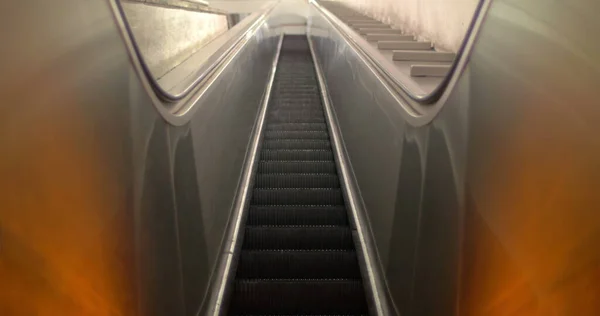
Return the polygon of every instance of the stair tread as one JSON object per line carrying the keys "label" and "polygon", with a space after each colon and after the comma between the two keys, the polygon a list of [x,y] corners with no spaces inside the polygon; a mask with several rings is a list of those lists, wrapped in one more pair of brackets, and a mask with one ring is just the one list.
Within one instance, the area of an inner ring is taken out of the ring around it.
{"label": "stair tread", "polygon": [[320,149],[327,150],[331,149],[331,145],[329,140],[317,139],[265,139],[263,142],[263,148],[266,149]]}
{"label": "stair tread", "polygon": [[258,174],[256,177],[255,187],[258,188],[338,188],[340,187],[338,175],[332,174],[308,173],[303,174],[285,173],[278,174]]}
{"label": "stair tread", "polygon": [[235,306],[247,312],[258,313],[267,313],[311,314],[334,313],[338,314],[357,313],[367,313],[367,306],[364,298],[362,282],[355,280],[337,279],[327,280],[264,280],[242,279],[235,282],[232,300]]}
{"label": "stair tread", "polygon": [[340,188],[334,188],[255,188],[253,191],[252,203],[256,205],[343,205],[343,196]]}
{"label": "stair tread", "polygon": [[304,160],[317,161],[333,161],[333,152],[330,150],[313,150],[291,149],[268,149],[261,151],[261,159],[267,161],[300,161]]}
{"label": "stair tread", "polygon": [[323,173],[336,174],[336,167],[334,162],[325,160],[326,161],[260,161],[258,165],[258,172],[262,174],[279,173]]}
{"label": "stair tread", "polygon": [[247,225],[336,225],[348,225],[346,208],[342,206],[287,206],[251,206],[249,210],[247,221]]}
{"label": "stair tread", "polygon": [[337,226],[246,226],[243,249],[247,250],[270,249],[293,249],[316,250],[320,249],[339,250],[352,250],[354,246],[352,238],[352,233],[349,227]]}
{"label": "stair tread", "polygon": [[275,279],[318,279],[323,278],[332,279],[360,279],[360,271],[355,251],[333,251],[279,250],[246,250],[241,252],[240,261],[238,267],[238,278],[247,279],[252,278]]}
{"label": "stair tread", "polygon": [[231,315],[259,316],[278,315],[367,315],[368,311],[359,264],[339,178],[329,137],[329,133],[318,84],[306,37],[285,35],[267,114],[259,157],[244,228],[241,248],[229,311]]}

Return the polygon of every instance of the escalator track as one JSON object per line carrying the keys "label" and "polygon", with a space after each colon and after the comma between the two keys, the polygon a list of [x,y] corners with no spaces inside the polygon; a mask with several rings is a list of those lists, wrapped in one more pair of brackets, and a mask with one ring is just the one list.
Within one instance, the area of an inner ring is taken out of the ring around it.
{"label": "escalator track", "polygon": [[286,35],[283,40],[264,129],[264,137],[258,159],[253,191],[243,236],[243,241],[229,308],[229,315],[368,315],[367,306],[359,265],[332,149],[316,74],[306,36]]}

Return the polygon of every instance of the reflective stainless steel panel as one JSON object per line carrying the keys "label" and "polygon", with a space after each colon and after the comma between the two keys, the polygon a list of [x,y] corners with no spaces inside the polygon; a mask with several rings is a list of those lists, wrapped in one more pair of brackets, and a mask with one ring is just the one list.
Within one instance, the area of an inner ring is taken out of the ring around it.
{"label": "reflective stainless steel panel", "polygon": [[[600,229],[598,189],[600,185],[599,105],[595,89],[600,79],[600,43],[588,35],[600,32],[600,3],[589,1],[552,2],[496,0],[492,5],[466,69],[440,112],[427,125],[414,126],[411,117],[369,67],[338,35],[314,15],[311,32],[349,158],[369,219],[381,265],[397,309],[406,315],[600,315],[598,280]],[[107,0],[3,1],[0,35],[2,39],[0,93],[2,104],[0,119],[0,305],[2,314],[34,315],[53,310],[62,315],[193,315],[201,308],[237,188],[248,143],[277,42],[276,33],[263,28],[227,68],[198,105],[191,122],[177,127],[167,124],[155,109],[135,69]]]}
{"label": "reflective stainless steel panel", "polygon": [[0,130],[0,179],[0,315],[36,315],[50,313],[66,315],[195,315],[200,311],[221,246],[222,240],[236,193],[248,144],[276,49],[278,34],[264,26],[249,41],[247,45],[224,69],[195,106],[196,110],[189,123],[179,126],[169,125],[156,110],[134,67],[108,1],[57,0],[3,3],[2,12],[8,13],[0,21],[2,39],[0,96],[3,103]]}
{"label": "reflective stainless steel panel", "polygon": [[595,315],[600,313],[599,287],[600,235],[599,195],[595,192],[600,185],[600,131],[595,123],[600,117],[600,105],[595,88],[600,80],[600,43],[586,36],[591,30],[600,31],[600,22],[594,16],[600,9],[600,4],[590,2],[498,1],[492,3],[467,66],[439,113],[426,125],[414,125],[414,113],[406,111],[368,65],[316,11],[312,12],[309,32],[323,70],[349,158],[368,215],[382,270],[397,311],[405,315]]}

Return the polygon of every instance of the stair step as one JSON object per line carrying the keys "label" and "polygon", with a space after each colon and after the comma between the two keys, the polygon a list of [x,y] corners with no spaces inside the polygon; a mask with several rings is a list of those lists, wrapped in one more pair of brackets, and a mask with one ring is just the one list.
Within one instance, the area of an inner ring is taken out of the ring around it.
{"label": "stair step", "polygon": [[375,33],[378,34],[397,34],[401,35],[402,34],[401,30],[389,28],[376,27],[378,28],[361,28],[359,29],[359,33],[364,35],[369,34]]}
{"label": "stair step", "polygon": [[443,77],[447,75],[451,68],[451,65],[412,65],[410,69],[410,75],[417,77]]}
{"label": "stair step", "polygon": [[258,188],[340,188],[339,177],[335,174],[291,174],[258,174],[256,177],[255,187]]}
{"label": "stair step", "polygon": [[[267,118],[270,123],[276,123],[278,122],[283,123],[287,122],[292,123],[324,123],[325,121],[324,113],[321,109],[317,110],[307,109],[273,109],[269,113]],[[308,105],[312,102],[307,102]]]}
{"label": "stair step", "polygon": [[228,311],[228,315],[260,316],[292,315],[317,316],[368,315],[368,310],[354,240],[332,150],[319,88],[306,36],[285,35],[270,102],[267,111],[265,128],[248,208],[242,230],[241,248]]}
{"label": "stair step", "polygon": [[[359,16],[347,17],[343,17],[343,18],[347,23],[350,22],[362,22],[366,21],[381,22],[377,20],[372,18],[365,15],[361,15]],[[338,17],[340,17],[339,15]]]}
{"label": "stair step", "polygon": [[265,139],[308,139],[306,140],[314,139],[329,140],[328,132],[326,130],[322,131],[265,131]]}
{"label": "stair step", "polygon": [[320,130],[327,131],[327,125],[324,123],[271,123],[269,122],[266,127],[267,131],[273,130],[274,131],[315,131]]}
{"label": "stair step", "polygon": [[358,29],[365,28],[379,28],[384,29],[391,28],[391,26],[379,22],[379,23],[374,22],[372,23],[354,23],[350,24],[352,28]]}
{"label": "stair step", "polygon": [[255,278],[270,279],[318,279],[322,278],[331,279],[345,278],[350,279],[361,279],[360,270],[358,264],[358,260],[355,251],[309,251],[287,250],[250,251],[246,250],[241,252],[237,273],[237,277],[243,279]]}
{"label": "stair step", "polygon": [[[308,97],[286,98],[282,98],[278,97],[272,99],[272,108],[270,113],[277,113],[279,116],[281,111],[296,111],[301,112],[312,111],[317,117],[321,117],[323,113],[322,109],[319,107],[320,97]],[[311,117],[311,113],[303,113],[303,117]]]}
{"label": "stair step", "polygon": [[266,149],[319,149],[326,150],[331,148],[329,140],[315,139],[265,139],[263,143],[263,148]]}
{"label": "stair step", "polygon": [[320,161],[333,160],[333,154],[331,150],[261,150],[261,160],[290,161],[301,161],[305,160],[314,161]]}
{"label": "stair step", "polygon": [[258,173],[267,174],[290,173],[307,173],[336,174],[336,167],[334,161],[260,161],[258,165]]}
{"label": "stair step", "polygon": [[243,250],[325,250],[352,250],[354,247],[351,230],[347,227],[339,226],[246,226],[243,245]]}
{"label": "stair step", "polygon": [[366,36],[367,41],[414,41],[414,36],[410,35],[394,34],[385,34],[367,33]]}
{"label": "stair step", "polygon": [[233,313],[240,313],[260,315],[271,315],[280,314],[291,315],[358,314],[366,314],[368,309],[366,304],[362,282],[355,280],[336,279],[326,280],[319,279],[315,280],[270,280],[240,279],[235,282],[232,297]]}
{"label": "stair step", "polygon": [[418,51],[401,50],[393,52],[393,60],[402,61],[427,61],[448,62],[452,62],[456,56],[454,53],[444,52],[440,52],[432,50]]}
{"label": "stair step", "polygon": [[407,41],[378,41],[378,48],[381,49],[407,50],[431,50],[433,45],[429,42]]}
{"label": "stair step", "polygon": [[294,225],[310,225],[314,226],[321,225],[340,225],[338,226],[348,225],[346,208],[342,206],[251,206],[249,210],[246,225],[269,225],[273,226]]}
{"label": "stair step", "polygon": [[252,201],[254,205],[343,205],[343,197],[340,189],[310,188],[286,188],[270,189],[258,188],[253,191]]}

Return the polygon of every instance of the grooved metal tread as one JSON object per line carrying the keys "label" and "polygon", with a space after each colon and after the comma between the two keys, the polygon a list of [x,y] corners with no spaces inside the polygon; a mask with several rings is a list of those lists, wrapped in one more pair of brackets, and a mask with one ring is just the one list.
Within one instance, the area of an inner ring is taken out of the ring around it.
{"label": "grooved metal tread", "polygon": [[360,273],[355,251],[318,251],[310,250],[306,251],[298,250],[264,250],[260,251],[252,250],[246,250],[241,253],[238,277],[246,279],[251,278],[274,279],[279,279],[283,278],[292,279],[308,278],[309,279],[336,279],[353,278]]}
{"label": "grooved metal tread", "polygon": [[260,161],[258,167],[258,173],[262,174],[281,173],[325,173],[336,174],[336,167],[334,162],[325,160],[326,161],[275,161],[272,160],[268,161]]}
{"label": "grooved metal tread", "polygon": [[348,225],[345,206],[310,206],[302,205],[298,206],[292,205],[275,205],[273,206],[251,206],[249,210],[247,221],[247,225],[259,225],[282,226],[300,225],[313,226],[330,226],[337,225],[344,226]]}
{"label": "grooved metal tread", "polygon": [[260,149],[256,173],[243,235],[243,241],[229,308],[229,315],[368,315],[367,307],[357,255],[339,178],[334,158],[315,72],[306,37],[302,36],[285,36],[265,121],[263,140]]}
{"label": "grooved metal tread", "polygon": [[285,280],[239,279],[235,281],[232,305],[237,306],[244,306],[244,310],[253,313],[273,313],[270,311],[277,311],[277,313],[299,314],[320,312],[318,313],[366,313],[366,305],[364,301],[364,292],[361,280],[350,279],[297,279]]}
{"label": "grooved metal tread", "polygon": [[256,178],[255,187],[260,188],[336,188],[340,188],[339,179],[336,174],[305,173],[300,174],[292,173],[282,173],[278,174],[259,174]]}

